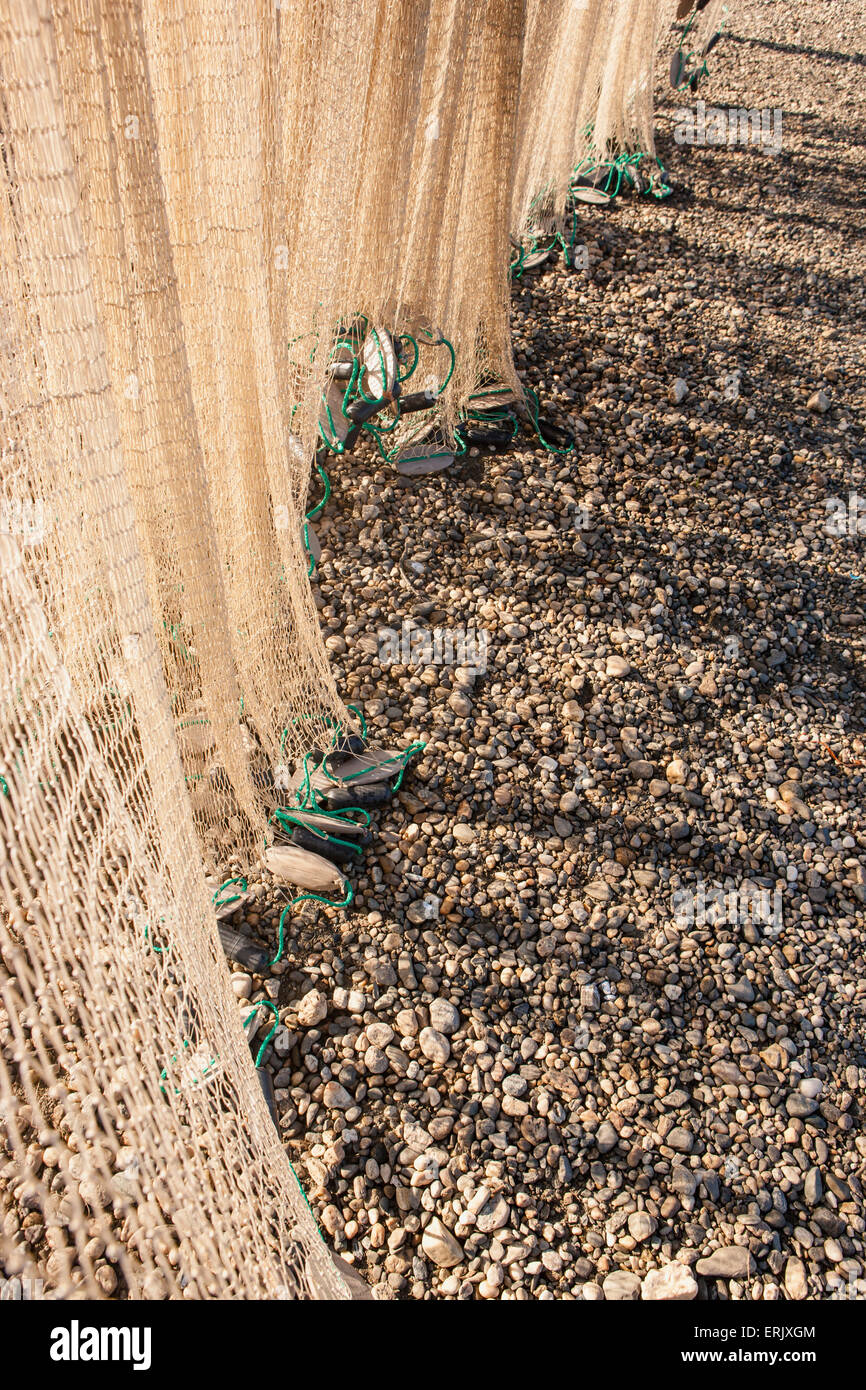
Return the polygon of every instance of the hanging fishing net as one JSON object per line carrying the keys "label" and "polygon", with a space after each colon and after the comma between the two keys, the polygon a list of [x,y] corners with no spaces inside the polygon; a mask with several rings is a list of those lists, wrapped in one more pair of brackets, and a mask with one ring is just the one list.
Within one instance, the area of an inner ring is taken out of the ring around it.
{"label": "hanging fishing net", "polygon": [[[3,714],[0,728],[3,906],[0,916],[0,1160],[3,1166],[3,1273],[43,1281],[44,1293],[147,1297],[345,1297],[347,1289],[324,1248],[266,1106],[237,1015],[201,855],[247,851],[265,823],[257,779],[275,760],[310,748],[306,724],[344,719],[316,631],[301,534],[310,463],[290,447],[285,361],[274,335],[262,228],[270,185],[261,42],[268,32],[227,7],[160,7],[157,16],[129,3],[44,6],[10,0],[0,8],[0,241],[0,412],[2,423],[0,578]],[[201,52],[193,91],[185,57]]]}
{"label": "hanging fishing net", "polygon": [[[323,463],[353,448],[362,428],[386,454],[412,441],[415,415],[427,417],[447,442],[472,399],[517,391],[508,331],[508,225],[524,14],[523,0],[365,0],[346,11],[323,0],[247,4],[188,0],[0,0],[0,411],[2,427],[0,818],[4,905],[0,914],[0,1146],[4,1273],[39,1279],[54,1297],[346,1297],[346,1285],[324,1248],[274,1126],[273,1091],[252,1066],[215,921],[247,892],[242,867],[260,854],[275,877],[312,895],[352,893],[336,851],[363,828],[353,809],[388,798],[413,751],[369,748],[362,713],[343,706],[329,671],[308,579],[316,549],[312,521],[329,491]],[[215,894],[204,882],[229,864],[239,873]]]}
{"label": "hanging fishing net", "polygon": [[639,150],[651,156],[654,152],[653,110],[655,63],[661,36],[661,18],[670,9],[665,0],[618,0],[604,61],[600,71],[599,98],[593,125],[593,142],[599,150],[632,151]]}
{"label": "hanging fishing net", "polygon": [[569,0],[529,0],[521,73],[515,180],[512,201],[511,228],[516,235],[562,229],[575,159],[575,132],[586,128],[598,96],[601,66],[610,32],[613,8],[611,0],[588,0],[582,5]]}
{"label": "hanging fishing net", "polygon": [[306,452],[318,442],[335,455],[354,452],[367,440],[391,461],[404,457],[412,442],[432,433],[451,444],[460,412],[476,392],[493,383],[511,393],[517,389],[510,348],[508,269],[509,200],[524,17],[523,0],[437,0],[429,5],[390,3],[361,7],[349,26],[341,9],[312,0],[290,0],[281,7],[279,91],[287,94],[283,126],[292,228],[286,247],[285,307],[293,426]]}
{"label": "hanging fishing net", "polygon": [[539,263],[560,243],[570,264],[576,235],[575,203],[604,203],[629,187],[663,196],[669,191],[656,162],[653,132],[653,94],[655,62],[662,30],[671,12],[670,0],[589,0],[577,5],[565,0],[529,0],[522,65],[517,148],[511,222],[517,254],[511,266],[517,275]]}

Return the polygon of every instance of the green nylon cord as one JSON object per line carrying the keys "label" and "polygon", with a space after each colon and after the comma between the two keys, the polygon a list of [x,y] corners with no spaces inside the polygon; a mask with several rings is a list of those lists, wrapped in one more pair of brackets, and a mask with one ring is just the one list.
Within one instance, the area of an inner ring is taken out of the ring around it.
{"label": "green nylon cord", "polygon": [[335,901],[311,892],[306,892],[291,899],[283,910],[279,919],[277,952],[270,963],[273,966],[281,960],[284,948],[284,926],[286,917],[294,906],[305,901],[314,901],[330,907],[345,907],[350,905],[353,900],[354,894],[351,884],[347,882],[344,899]]}
{"label": "green nylon cord", "polygon": [[312,521],[320,514],[329,500],[331,495],[331,485],[327,474],[324,469],[320,464],[316,463],[316,468],[324,487],[324,494],[321,500],[311,509],[305,513],[305,517],[306,521]]}
{"label": "green nylon cord", "polygon": [[305,549],[309,557],[309,562],[307,572],[307,577],[311,578],[315,570],[315,559],[313,555],[309,541],[309,527],[307,522],[305,521],[302,528],[302,536]]}
{"label": "green nylon cord", "polygon": [[275,812],[275,818],[288,834],[292,825],[306,830],[311,834],[322,840],[324,846],[330,844],[339,845],[350,849],[359,856],[362,852],[361,846],[355,843],[330,834],[310,826],[289,811],[280,809]]}
{"label": "green nylon cord", "polygon": [[427,329],[423,329],[418,332],[425,334],[425,345],[433,347],[445,346],[449,353],[449,366],[444,379],[437,389],[437,398],[441,397],[452,377],[456,360],[456,352],[451,342],[440,333],[438,337],[434,337],[432,331]]}
{"label": "green nylon cord", "polygon": [[[162,954],[165,952],[166,948],[158,946],[149,940],[149,924],[145,922],[144,933],[144,939],[146,943],[150,945],[153,951],[158,954]],[[164,917],[159,920],[164,922]]]}
{"label": "green nylon cord", "polygon": [[367,733],[367,726],[363,713],[360,708],[354,704],[349,704],[345,707],[357,716],[361,724],[361,734],[362,738],[366,739]]}
{"label": "green nylon cord", "polygon": [[305,518],[302,528],[302,536],[305,549],[309,557],[309,563],[306,577],[311,578],[315,570],[316,565],[309,539],[309,523],[319,515],[327,503],[331,495],[331,486],[327,473],[317,461],[316,467],[324,486],[324,494],[320,502],[305,514]]}
{"label": "green nylon cord", "polygon": [[[212,903],[217,907],[226,906],[232,902],[239,901],[243,893],[248,892],[248,883],[246,878],[242,876],[237,876],[226,881],[217,888],[212,897]],[[231,897],[224,899],[220,897],[224,890],[235,885],[241,885],[241,892],[236,894]]]}
{"label": "green nylon cord", "polygon": [[413,360],[411,365],[402,375],[398,370],[397,380],[401,383],[410,378],[414,372],[418,364],[419,358],[419,347],[417,341],[412,335],[407,333],[399,336],[394,340],[395,348],[399,355],[398,344],[405,342],[411,343],[413,350]]}
{"label": "green nylon cord", "polygon": [[259,1000],[253,1007],[257,1009],[260,1005],[272,1010],[274,1014],[274,1022],[270,1031],[262,1043],[257,1055],[255,1062],[257,1068],[261,1065],[263,1057],[280,1024],[279,1014],[276,1006],[272,1001],[266,1000]]}
{"label": "green nylon cord", "polygon": [[575,440],[567,446],[559,447],[550,444],[543,438],[539,422],[540,409],[537,395],[528,385],[525,389],[526,398],[533,403],[527,407],[540,443],[547,452],[558,455],[572,453],[576,446]]}

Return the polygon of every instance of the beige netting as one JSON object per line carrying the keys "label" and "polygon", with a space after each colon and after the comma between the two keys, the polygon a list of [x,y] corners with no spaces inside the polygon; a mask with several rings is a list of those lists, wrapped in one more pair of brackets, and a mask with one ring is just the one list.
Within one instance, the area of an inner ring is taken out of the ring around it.
{"label": "beige netting", "polygon": [[[287,0],[280,9],[281,91],[292,93],[283,115],[284,162],[292,220],[286,248],[286,336],[290,344],[291,399],[297,403],[293,427],[309,449],[321,418],[326,369],[342,330],[365,323],[397,334],[414,333],[422,355],[408,390],[445,387],[450,359],[440,335],[453,345],[456,365],[437,406],[437,418],[450,431],[460,407],[480,383],[493,377],[517,384],[511,359],[508,297],[508,215],[524,17],[524,0],[438,0],[426,5],[412,1],[353,6],[351,25],[343,8],[314,0]],[[327,277],[311,272],[323,256],[329,265]],[[324,434],[330,441],[335,433],[326,420]]]}
{"label": "beige netting", "polygon": [[529,0],[521,74],[515,179],[512,200],[511,227],[516,237],[536,227],[546,231],[562,225],[575,162],[576,132],[582,132],[591,120],[599,89],[601,64],[611,25],[613,8],[611,0],[589,0],[579,5],[570,0]]}
{"label": "beige netting", "polygon": [[661,37],[673,13],[671,0],[559,0],[529,0],[521,77],[516,169],[510,225],[515,236],[563,229],[569,188],[576,166],[593,167],[609,158],[639,151],[652,159],[655,151],[653,129],[653,92],[656,58]]}
{"label": "beige netting", "polygon": [[264,77],[273,77],[277,11],[196,1],[180,5],[101,0],[59,3],[54,8],[59,80],[81,202],[81,217],[140,540],[186,773],[198,819],[216,835],[228,822],[233,843],[251,847],[260,809],[267,768],[307,751],[316,717],[347,719],[330,678],[310,593],[301,535],[311,456],[292,438],[282,308],[286,284],[276,281],[268,254],[271,227],[285,216],[280,162],[274,153],[278,109]]}
{"label": "beige netting", "polygon": [[220,1297],[345,1296],[345,1288],[320,1240],[262,1097],[228,979],[203,872],[260,847],[277,764],[297,766],[328,725],[352,726],[331,679],[315,619],[301,535],[329,358],[342,329],[417,328],[441,386],[450,360],[427,321],[453,342],[457,363],[439,414],[446,429],[473,388],[493,375],[515,383],[508,336],[508,218],[524,13],[523,0],[364,0],[347,10],[324,0],[0,0],[0,423],[2,427],[0,818],[4,908],[0,915],[0,1080],[4,1272],[42,1278],[57,1296]]}
{"label": "beige netting", "polygon": [[[2,862],[0,1075],[7,1206],[11,1199],[40,1214],[35,1227],[4,1226],[4,1268],[44,1278],[59,1296],[119,1289],[135,1297],[338,1295],[343,1292],[268,1115],[241,1029],[206,892],[162,661],[187,702],[222,679],[230,695],[208,707],[214,730],[230,744],[238,735],[229,615],[207,583],[218,581],[193,408],[168,256],[141,205],[154,197],[146,138],[136,145],[141,163],[105,157],[105,108],[126,64],[135,83],[137,34],[118,5],[95,15],[4,0],[0,30],[2,125],[0,408],[3,434],[0,644],[2,648]],[[165,650],[163,625],[174,583],[185,585],[176,609],[192,629],[199,686]],[[121,401],[120,380],[133,371],[140,382],[134,409]],[[72,81],[70,44],[81,45],[76,100],[63,87]],[[122,235],[122,272],[111,273],[112,238]],[[103,179],[116,178],[117,216]],[[88,53],[103,82],[90,84]]]}
{"label": "beige netting", "polygon": [[653,110],[655,63],[662,31],[662,18],[670,15],[670,0],[617,0],[611,31],[608,36],[605,58],[600,70],[599,97],[593,121],[592,141],[597,150],[617,152],[640,150],[651,157],[654,153]]}

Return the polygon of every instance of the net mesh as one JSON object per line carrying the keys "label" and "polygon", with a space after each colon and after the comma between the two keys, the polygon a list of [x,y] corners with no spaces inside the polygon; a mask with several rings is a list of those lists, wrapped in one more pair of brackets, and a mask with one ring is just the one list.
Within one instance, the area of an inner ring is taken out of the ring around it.
{"label": "net mesh", "polygon": [[669,0],[529,0],[522,64],[515,173],[510,224],[516,238],[537,231],[562,230],[569,190],[576,166],[590,166],[609,158],[638,151],[654,157],[653,94],[656,58],[660,40],[674,12]]}
{"label": "net mesh", "polygon": [[[268,318],[253,324],[266,274],[256,260],[247,221],[215,206],[187,229],[189,263],[179,275],[166,168],[172,157],[150,126],[157,53],[143,50],[142,13],[127,5],[49,7],[4,0],[0,17],[2,132],[0,376],[3,446],[0,572],[3,709],[0,755],[4,911],[0,917],[0,1085],[4,1172],[4,1271],[42,1278],[55,1296],[90,1295],[248,1297],[345,1296],[267,1112],[241,1031],[204,879],[193,805],[184,781],[194,763],[182,726],[206,728],[231,774],[233,815],[224,807],[221,826],[238,844],[257,818],[238,716],[241,693],[259,716],[282,699],[281,711],[340,709],[316,642],[298,525],[275,540],[297,580],[282,603],[255,527],[273,525],[258,460],[265,450],[298,519],[307,478],[276,457],[280,412]],[[228,521],[211,505],[223,448],[236,466],[225,512],[250,518],[251,544],[233,552]],[[260,576],[256,606],[244,607],[243,575]],[[221,335],[228,363],[206,355],[205,337]],[[259,696],[270,666],[278,695]],[[224,129],[221,157],[242,128]],[[205,375],[219,371],[227,397]],[[177,90],[179,112],[191,98]]]}
{"label": "net mesh", "polygon": [[670,0],[618,0],[600,71],[598,99],[593,122],[592,142],[597,150],[630,151],[639,150],[648,155],[654,155],[653,112],[655,61],[662,33],[662,19],[670,19]]}
{"label": "net mesh", "polygon": [[[4,711],[0,726],[0,1108],[3,1271],[39,1279],[54,1297],[342,1297],[348,1292],[319,1235],[264,1102],[231,990],[204,875],[235,855],[241,864],[260,851],[278,763],[298,767],[325,727],[358,727],[335,689],[316,622],[302,535],[329,360],[346,331],[416,330],[431,352],[451,340],[457,361],[438,413],[447,430],[470,392],[492,376],[514,382],[508,330],[508,221],[524,18],[523,0],[365,0],[346,11],[323,0],[242,3],[179,0],[0,0],[0,426],[0,646]],[[430,369],[439,389],[448,375],[443,354]]]}
{"label": "net mesh", "polygon": [[[384,327],[393,335],[414,334],[424,357],[412,385],[440,391],[436,416],[450,433],[460,408],[479,384],[493,377],[517,385],[510,348],[508,206],[516,125],[524,15],[523,0],[444,0],[355,6],[350,26],[342,9],[313,0],[288,0],[281,9],[281,90],[289,93],[283,128],[293,234],[286,248],[286,324],[295,430],[309,450],[321,420],[327,365],[353,325]],[[312,263],[323,255],[329,259],[327,278],[310,273]],[[450,378],[448,357],[439,337],[451,342],[457,357]]]}
{"label": "net mesh", "polygon": [[347,1289],[321,1240],[270,1116],[241,1030],[205,876],[256,859],[278,795],[276,768],[297,772],[324,732],[358,730],[330,674],[309,580],[308,517],[316,447],[351,448],[335,358],[390,404],[374,438],[389,457],[419,428],[391,398],[389,343],[420,360],[415,381],[434,401],[419,419],[451,439],[461,410],[491,382],[521,393],[509,346],[509,232],[562,217],[573,166],[588,147],[652,150],[652,69],[664,5],[655,0],[361,0],[350,9],[319,0],[0,0],[0,650],[4,706],[0,729],[0,1139],[3,1269],[42,1281],[54,1297],[347,1297]]}
{"label": "net mesh", "polygon": [[576,159],[576,135],[590,124],[600,82],[600,69],[613,11],[611,0],[588,0],[582,5],[569,0],[529,0],[521,73],[516,161],[511,223],[516,236],[536,226],[547,230],[563,223],[566,201]]}

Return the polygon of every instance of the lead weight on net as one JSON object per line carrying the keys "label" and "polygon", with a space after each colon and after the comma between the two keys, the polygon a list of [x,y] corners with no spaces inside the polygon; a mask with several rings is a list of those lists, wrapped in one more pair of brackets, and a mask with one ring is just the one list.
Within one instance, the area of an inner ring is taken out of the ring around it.
{"label": "lead weight on net", "polygon": [[252,895],[248,892],[241,892],[224,902],[213,903],[215,914],[218,922],[226,920],[232,916],[236,911],[251,899]]}
{"label": "lead weight on net", "polygon": [[544,442],[549,444],[553,447],[565,449],[574,446],[574,438],[567,431],[551,422],[539,421],[536,427],[539,435]]}
{"label": "lead weight on net", "polygon": [[257,1067],[256,1072],[260,1087],[273,1123],[278,1128],[279,1124],[273,1080],[269,1071],[264,1067]]}
{"label": "lead weight on net", "polygon": [[330,769],[333,779],[345,785],[362,785],[387,780],[398,775],[401,769],[403,755],[397,750],[365,750],[362,755],[349,758],[341,762],[339,766]]}
{"label": "lead weight on net", "polygon": [[401,416],[430,408],[435,404],[437,397],[435,392],[429,388],[424,390],[401,397],[399,402]]}
{"label": "lead weight on net", "polygon": [[549,260],[551,255],[551,248],[530,253],[525,257],[520,268],[523,271],[533,270],[538,268]]}
{"label": "lead weight on net", "polygon": [[366,747],[366,742],[360,735],[352,734],[340,738],[328,754],[329,761],[335,762],[342,758],[353,755],[357,756],[363,753]]}
{"label": "lead weight on net", "polygon": [[327,834],[343,837],[359,837],[364,844],[367,839],[366,827],[361,823],[348,820],[335,819],[330,816],[295,807],[290,807],[287,813],[295,820],[302,822],[304,826],[323,831]]}
{"label": "lead weight on net", "polygon": [[427,449],[420,449],[400,455],[395,462],[396,472],[405,477],[414,477],[430,475],[448,468],[455,460],[455,454],[446,449],[431,447]]}
{"label": "lead weight on net", "polygon": [[332,380],[328,385],[323,396],[319,419],[319,427],[328,446],[335,449],[338,444],[348,448],[348,437],[351,426],[343,411],[344,393],[338,382]]}
{"label": "lead weight on net", "polygon": [[476,409],[495,409],[514,404],[516,399],[513,389],[505,384],[500,384],[489,386],[482,386],[469,397],[469,403]]}
{"label": "lead weight on net", "polygon": [[243,1031],[248,1042],[252,1042],[267,1017],[267,1011],[258,1004],[251,1006],[248,1012],[244,1014],[242,1021]]}
{"label": "lead weight on net", "polygon": [[347,407],[346,414],[351,421],[358,425],[365,423],[391,403],[390,397],[383,397],[374,401],[356,400]]}
{"label": "lead weight on net", "polygon": [[268,956],[266,952],[252,943],[240,933],[220,924],[218,930],[221,945],[228,959],[259,975],[266,973],[268,965]]}
{"label": "lead weight on net", "polygon": [[318,565],[321,559],[322,549],[317,535],[311,522],[306,522],[306,539],[308,552],[312,559],[314,564]]}
{"label": "lead weight on net", "polygon": [[333,839],[327,838],[303,827],[295,826],[290,833],[291,843],[305,850],[322,855],[337,864],[354,863],[360,856],[359,850],[351,846],[335,843]]}
{"label": "lead weight on net", "polygon": [[344,381],[351,379],[354,365],[352,361],[340,361],[328,363],[328,372],[332,379]]}
{"label": "lead weight on net", "polygon": [[572,191],[572,196],[574,200],[588,205],[605,206],[610,203],[611,197],[601,189],[590,185],[578,185]]}
{"label": "lead weight on net", "polygon": [[387,803],[393,795],[392,786],[385,784],[357,786],[332,786],[317,793],[317,800],[333,811],[356,807],[363,809]]}
{"label": "lead weight on net", "polygon": [[499,429],[479,429],[460,425],[455,432],[460,434],[461,438],[469,445],[500,447],[509,444],[513,441],[514,435],[512,431]]}

